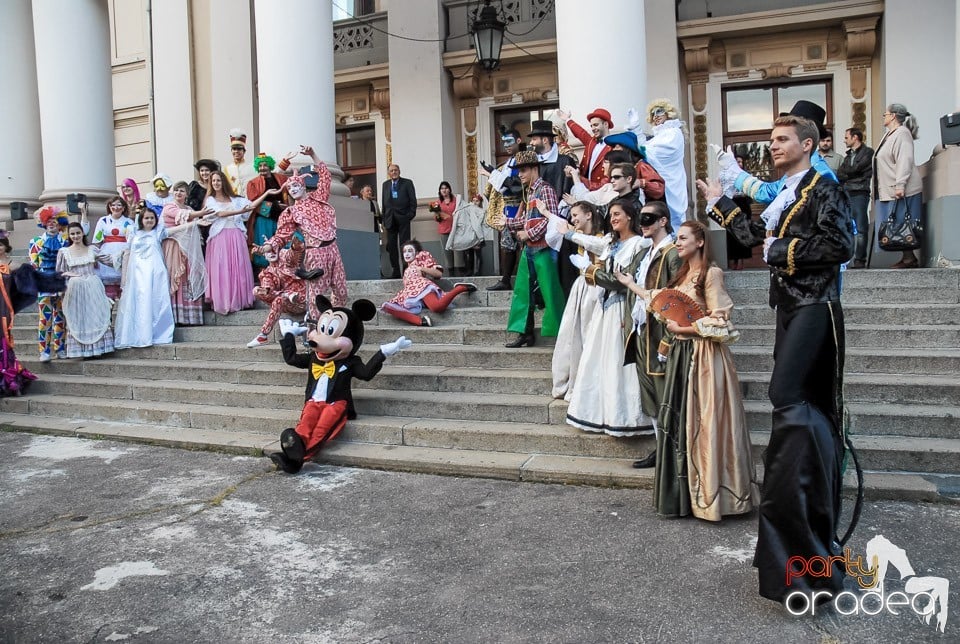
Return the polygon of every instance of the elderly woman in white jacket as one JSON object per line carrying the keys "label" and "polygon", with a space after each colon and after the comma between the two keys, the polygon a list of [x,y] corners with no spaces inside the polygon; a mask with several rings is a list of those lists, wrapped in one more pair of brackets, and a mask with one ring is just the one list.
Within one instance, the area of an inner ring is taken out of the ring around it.
{"label": "elderly woman in white jacket", "polygon": [[[918,129],[915,118],[903,104],[891,103],[883,113],[883,124],[887,130],[875,150],[873,180],[873,193],[875,201],[875,219],[877,226],[882,225],[892,214],[896,228],[902,225],[908,213],[917,222],[922,214],[922,182],[915,162],[914,143]],[[913,250],[902,251],[902,259],[890,268],[916,268],[920,264]]]}

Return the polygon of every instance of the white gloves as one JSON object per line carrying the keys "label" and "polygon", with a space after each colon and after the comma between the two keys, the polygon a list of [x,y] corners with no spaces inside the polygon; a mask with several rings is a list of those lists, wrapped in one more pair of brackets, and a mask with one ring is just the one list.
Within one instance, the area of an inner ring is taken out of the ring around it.
{"label": "white gloves", "polygon": [[729,197],[733,196],[735,192],[735,181],[745,171],[740,168],[733,153],[732,146],[728,146],[725,151],[715,144],[710,144],[710,148],[716,153],[720,169],[718,177],[725,195]]}
{"label": "white gloves", "polygon": [[768,256],[769,250],[772,245],[777,239],[777,237],[772,236],[765,238],[764,242],[763,251],[763,258],[764,262],[768,262]]}
{"label": "white gloves", "polygon": [[295,336],[302,335],[307,332],[307,327],[302,326],[291,320],[283,318],[285,319],[280,319],[278,324],[281,336],[285,335],[289,333]]}
{"label": "white gloves", "polygon": [[581,271],[586,269],[592,264],[587,256],[578,254],[570,254],[569,257],[569,261],[576,267]]}
{"label": "white gloves", "polygon": [[627,112],[627,130],[634,131],[640,128],[642,124],[641,118],[637,110],[631,107]]}
{"label": "white gloves", "polygon": [[396,341],[381,345],[380,346],[380,350],[386,357],[390,357],[402,350],[408,348],[412,345],[412,341],[408,339],[404,336],[400,336]]}

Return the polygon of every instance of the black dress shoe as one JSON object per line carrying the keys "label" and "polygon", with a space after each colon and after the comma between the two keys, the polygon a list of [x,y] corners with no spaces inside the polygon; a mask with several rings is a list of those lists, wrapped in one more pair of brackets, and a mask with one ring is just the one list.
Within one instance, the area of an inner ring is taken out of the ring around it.
{"label": "black dress shoe", "polygon": [[275,452],[268,455],[273,463],[275,463],[279,470],[289,474],[296,474],[302,469],[303,461],[296,461],[288,457],[283,452]]}
{"label": "black dress shoe", "polygon": [[503,291],[512,290],[513,287],[508,283],[501,280],[486,288],[486,290],[491,291]]}
{"label": "black dress shoe", "polygon": [[531,334],[519,334],[515,340],[505,344],[505,348],[517,348],[525,346],[534,346],[535,342],[535,337]]}
{"label": "black dress shoe", "polygon": [[633,463],[632,467],[638,469],[644,469],[648,468],[655,467],[656,463],[656,451],[653,451],[646,457],[642,459],[638,460]]}
{"label": "black dress shoe", "polygon": [[280,442],[281,448],[284,454],[291,459],[302,463],[305,457],[305,446],[302,439],[293,428],[287,428],[281,434]]}
{"label": "black dress shoe", "polygon": [[305,281],[310,281],[318,279],[324,275],[324,271],[322,268],[318,268],[310,270],[306,270],[302,268],[298,268],[295,272],[295,275],[299,278]]}

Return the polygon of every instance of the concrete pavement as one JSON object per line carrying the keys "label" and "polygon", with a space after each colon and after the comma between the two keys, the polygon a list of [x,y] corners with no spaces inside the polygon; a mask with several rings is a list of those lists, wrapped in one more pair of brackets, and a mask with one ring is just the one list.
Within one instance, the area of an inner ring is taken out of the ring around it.
{"label": "concrete pavement", "polygon": [[[310,465],[297,478],[275,473],[267,459],[53,436],[0,432],[0,640],[14,642],[373,642],[810,642],[957,641],[960,616],[950,615],[944,635],[912,615],[842,616],[835,613],[795,619],[777,605],[759,598],[750,559],[756,532],[756,516],[711,525],[697,520],[660,520],[654,515],[648,491],[465,479]],[[941,504],[877,502],[867,504],[851,549],[862,554],[867,540],[880,533],[905,550],[918,574],[960,580],[956,534],[960,524],[960,507]],[[888,591],[903,588],[893,572],[887,575]]]}

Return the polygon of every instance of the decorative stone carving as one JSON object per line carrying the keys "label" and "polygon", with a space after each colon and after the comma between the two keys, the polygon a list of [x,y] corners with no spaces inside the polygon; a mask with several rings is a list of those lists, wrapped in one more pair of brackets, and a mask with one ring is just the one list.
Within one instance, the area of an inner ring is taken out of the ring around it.
{"label": "decorative stone carving", "polygon": [[450,71],[452,78],[452,88],[455,96],[459,99],[477,99],[480,95],[480,74],[478,68],[474,63],[466,67],[452,68]]}
{"label": "decorative stone carving", "polygon": [[866,94],[867,88],[867,76],[868,70],[865,68],[858,68],[849,70],[851,93],[852,97],[858,100],[862,100]]}
{"label": "decorative stone carving", "polygon": [[[696,179],[706,179],[708,167],[708,159],[707,155],[708,151],[706,119],[706,114],[696,114],[693,118],[694,150]],[[698,219],[705,220],[706,216],[706,202],[697,189],[697,206],[696,210]],[[702,111],[703,107],[697,110]]]}
{"label": "decorative stone carving", "polygon": [[781,64],[773,64],[764,69],[760,70],[761,77],[767,80],[790,77],[794,67]]}
{"label": "decorative stone carving", "polygon": [[851,104],[852,120],[853,126],[858,128],[865,133],[867,130],[866,120],[867,106],[865,102],[855,102]]}
{"label": "decorative stone carving", "polygon": [[466,155],[466,165],[468,194],[464,196],[468,199],[479,192],[478,184],[477,155],[477,143],[475,134],[466,135],[465,143]]}
{"label": "decorative stone carving", "polygon": [[554,8],[555,0],[530,0],[530,20],[539,20],[554,13]]}
{"label": "decorative stone carving", "polygon": [[869,68],[876,47],[877,39],[876,29],[879,18],[877,15],[871,17],[849,20],[842,23],[846,38],[847,59],[846,64],[848,69]]}
{"label": "decorative stone carving", "polygon": [[374,48],[373,37],[373,28],[365,24],[341,26],[334,29],[334,50],[335,54],[342,53],[359,49]]}
{"label": "decorative stone carving", "polygon": [[710,59],[709,49],[710,41],[710,37],[695,37],[680,40],[684,50],[684,62],[687,73],[691,78],[695,75],[705,75],[709,73]]}
{"label": "decorative stone carving", "polygon": [[508,24],[521,22],[521,8],[522,2],[519,0],[504,0],[500,3],[501,7],[501,15],[503,20]]}
{"label": "decorative stone carving", "polygon": [[463,121],[463,128],[466,133],[472,133],[476,131],[477,115],[477,109],[472,107],[462,109]]}
{"label": "decorative stone carving", "polygon": [[373,108],[381,111],[382,112],[389,110],[390,104],[390,95],[389,88],[374,88],[371,93],[370,103]]}

